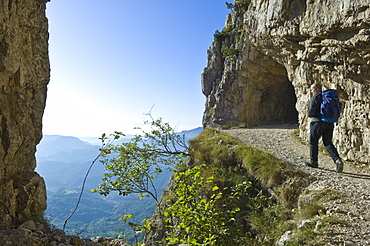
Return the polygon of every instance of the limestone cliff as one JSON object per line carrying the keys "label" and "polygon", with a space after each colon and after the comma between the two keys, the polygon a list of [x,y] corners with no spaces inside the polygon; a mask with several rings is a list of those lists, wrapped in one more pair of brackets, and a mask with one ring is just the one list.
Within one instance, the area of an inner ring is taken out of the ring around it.
{"label": "limestone cliff", "polygon": [[208,50],[208,63],[202,75],[202,90],[207,99],[203,120],[204,126],[229,127],[250,127],[269,124],[299,122],[302,137],[308,138],[309,119],[306,114],[306,106],[311,96],[308,88],[314,81],[322,82],[325,88],[334,88],[339,91],[344,107],[342,116],[335,131],[335,143],[343,157],[348,160],[370,163],[370,133],[370,96],[369,92],[370,78],[370,0],[361,1],[357,0],[253,0],[248,4],[236,4],[227,18],[224,30],[215,36],[215,40]]}
{"label": "limestone cliff", "polygon": [[35,156],[36,147],[42,136],[42,118],[46,97],[46,89],[49,79],[48,38],[48,24],[45,15],[46,0],[0,0],[0,127],[0,230],[13,228],[23,221],[31,218],[36,220],[42,218],[42,214],[46,207],[46,192],[43,179],[34,171],[36,165]]}

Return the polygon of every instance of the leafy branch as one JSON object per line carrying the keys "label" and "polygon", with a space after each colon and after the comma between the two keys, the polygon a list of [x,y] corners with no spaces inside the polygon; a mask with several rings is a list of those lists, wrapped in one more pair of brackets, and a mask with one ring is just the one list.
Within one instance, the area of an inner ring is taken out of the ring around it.
{"label": "leafy branch", "polygon": [[234,0],[234,4],[232,3],[230,3],[226,2],[226,5],[228,9],[233,10],[235,8],[242,8],[246,9],[249,5],[251,1],[252,0]]}
{"label": "leafy branch", "polygon": [[[162,172],[165,167],[175,167],[183,161],[184,157],[189,156],[189,150],[184,136],[180,136],[168,123],[163,122],[162,118],[155,120],[149,113],[150,121],[146,121],[145,124],[150,126],[150,131],[146,131],[140,127],[135,129],[141,130],[141,134],[133,136],[128,142],[123,142],[120,144],[108,144],[104,153],[102,156],[101,161],[105,166],[106,171],[99,187],[92,190],[92,192],[99,192],[99,194],[107,196],[111,191],[117,191],[120,195],[125,196],[133,193],[137,194],[141,198],[150,196],[155,200],[158,205],[159,199],[156,188],[153,182],[156,176]],[[102,141],[105,142],[112,138],[119,139],[126,136],[120,132],[116,132],[108,137],[103,134]]]}

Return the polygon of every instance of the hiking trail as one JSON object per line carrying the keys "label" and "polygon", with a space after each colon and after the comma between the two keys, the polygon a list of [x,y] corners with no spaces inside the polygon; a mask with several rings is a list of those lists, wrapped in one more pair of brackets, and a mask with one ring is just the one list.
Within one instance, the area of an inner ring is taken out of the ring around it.
{"label": "hiking trail", "polygon": [[319,168],[311,168],[305,166],[305,161],[309,161],[309,146],[304,144],[298,137],[294,136],[294,130],[298,127],[295,125],[279,125],[277,126],[269,126],[246,129],[240,129],[222,130],[225,132],[243,142],[249,145],[260,148],[295,167],[300,169],[309,174],[308,180],[311,182],[306,189],[313,190],[320,190],[326,188],[336,189],[342,193],[342,198],[337,200],[333,200],[324,204],[325,208],[326,214],[335,216],[341,219],[345,223],[334,224],[328,231],[326,236],[331,243],[326,245],[346,245],[361,246],[370,245],[370,170],[368,166],[358,166],[344,160],[344,166],[343,173],[335,173],[336,166],[328,154],[319,153]]}

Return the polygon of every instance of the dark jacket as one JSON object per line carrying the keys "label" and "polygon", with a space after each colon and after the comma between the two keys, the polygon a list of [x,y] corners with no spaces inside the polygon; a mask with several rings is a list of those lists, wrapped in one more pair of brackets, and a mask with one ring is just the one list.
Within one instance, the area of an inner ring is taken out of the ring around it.
{"label": "dark jacket", "polygon": [[320,106],[322,102],[322,93],[320,92],[318,93],[316,93],[311,99],[308,105],[308,112],[307,110],[308,117],[312,117],[313,118],[312,121],[321,121],[320,118],[321,114],[320,113]]}

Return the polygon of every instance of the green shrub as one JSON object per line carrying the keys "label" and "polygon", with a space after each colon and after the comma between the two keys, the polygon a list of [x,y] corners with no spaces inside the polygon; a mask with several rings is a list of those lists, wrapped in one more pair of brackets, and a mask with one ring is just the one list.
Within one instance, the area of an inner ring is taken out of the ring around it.
{"label": "green shrub", "polygon": [[249,5],[251,1],[252,0],[235,0],[235,5]]}
{"label": "green shrub", "polygon": [[224,46],[223,48],[222,46],[221,52],[223,56],[224,57],[229,59],[230,60],[234,60],[238,56],[240,49],[232,48],[230,48],[226,46]]}
{"label": "green shrub", "polygon": [[244,8],[248,7],[251,1],[252,0],[235,0],[234,3],[234,7]]}
{"label": "green shrub", "polygon": [[167,238],[168,244],[189,243],[192,245],[225,245],[229,244],[238,245],[245,245],[252,240],[245,227],[245,223],[238,222],[237,215],[242,210],[231,201],[238,199],[245,195],[251,186],[251,182],[244,182],[231,188],[225,187],[221,188],[215,184],[214,177],[207,177],[202,176],[201,172],[204,165],[200,166],[196,166],[185,171],[176,173],[174,179],[176,183],[176,189],[174,189],[172,199],[168,200],[171,205],[165,209],[164,214],[167,219],[169,231]]}
{"label": "green shrub", "polygon": [[227,8],[232,10],[234,8],[234,4],[232,3],[225,2],[225,3],[227,7]]}
{"label": "green shrub", "polygon": [[245,11],[246,9],[249,5],[251,1],[252,0],[235,0],[234,3],[234,4],[226,2],[226,4],[227,8],[232,10],[233,9],[236,7],[237,8],[244,8]]}
{"label": "green shrub", "polygon": [[214,34],[214,41],[218,42],[219,41],[223,41],[230,36],[229,33],[224,31],[224,30],[220,32],[219,30],[216,30]]}
{"label": "green shrub", "polygon": [[229,26],[224,27],[222,31],[221,32],[217,30],[215,31],[214,36],[214,41],[216,42],[220,41],[221,42],[225,40],[230,37],[230,32],[231,32],[233,28],[231,25],[227,25]]}

